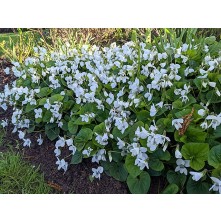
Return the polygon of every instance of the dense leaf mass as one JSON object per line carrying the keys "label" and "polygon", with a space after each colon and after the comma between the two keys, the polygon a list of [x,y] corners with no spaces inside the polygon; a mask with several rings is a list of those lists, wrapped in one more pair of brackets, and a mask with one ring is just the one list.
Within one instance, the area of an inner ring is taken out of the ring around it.
{"label": "dense leaf mass", "polygon": [[[219,173],[221,163],[220,156],[221,148],[220,143],[221,115],[220,111],[221,95],[221,75],[220,71],[221,57],[218,50],[214,50],[214,44],[219,44],[214,38],[198,39],[186,38],[186,42],[176,41],[170,42],[160,37],[151,43],[129,42],[119,47],[114,43],[108,47],[100,48],[96,46],[84,45],[78,48],[72,48],[69,44],[63,45],[59,51],[48,51],[43,47],[34,48],[36,56],[27,58],[23,63],[14,62],[12,69],[6,68],[4,74],[13,74],[17,79],[10,85],[5,85],[4,91],[0,92],[0,108],[7,111],[8,106],[13,106],[13,113],[10,120],[14,127],[14,131],[23,142],[23,147],[31,147],[31,141],[27,134],[36,131],[43,131],[50,140],[55,141],[55,156],[57,160],[58,169],[68,170],[68,164],[62,154],[63,148],[68,148],[73,156],[71,163],[76,164],[89,157],[100,166],[92,169],[92,178],[102,178],[103,171],[120,181],[126,181],[131,193],[147,193],[149,189],[151,180],[150,175],[167,176],[169,184],[164,193],[186,192],[186,176],[188,176],[187,193],[210,192],[207,185],[211,186],[210,190],[221,193],[221,183]],[[37,140],[39,145],[43,144],[43,139],[40,133]],[[3,127],[7,126],[9,120],[5,119],[0,123]]]}

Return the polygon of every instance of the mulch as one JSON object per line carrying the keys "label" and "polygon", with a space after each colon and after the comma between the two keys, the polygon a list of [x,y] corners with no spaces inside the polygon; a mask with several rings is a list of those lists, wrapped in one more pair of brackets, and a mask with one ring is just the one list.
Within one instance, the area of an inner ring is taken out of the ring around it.
{"label": "mulch", "polygon": [[[32,141],[31,148],[22,148],[22,145],[18,145],[19,140],[16,134],[12,134],[12,126],[9,125],[7,129],[7,135],[4,142],[13,146],[14,147],[18,147],[14,150],[21,152],[23,157],[26,161],[39,168],[44,175],[45,179],[49,186],[53,187],[53,193],[64,193],[87,194],[128,194],[129,192],[127,185],[123,182],[120,182],[109,176],[103,173],[100,180],[95,179],[92,183],[89,178],[92,172],[91,167],[97,167],[97,164],[91,163],[91,159],[84,159],[83,162],[77,165],[69,165],[68,169],[65,173],[57,170],[56,159],[54,152],[54,142],[52,142],[46,138],[44,138],[44,142],[42,146],[38,146],[36,142],[35,143],[37,134],[31,134],[30,137]],[[4,89],[4,85],[8,84],[14,80],[13,75],[5,75],[3,69],[11,66],[10,62],[0,58],[0,92]],[[151,177],[151,182],[150,193],[158,193],[159,188],[161,192],[164,187],[165,183],[162,178],[156,177]],[[11,118],[12,113],[12,109],[9,108],[6,112],[0,110],[0,120],[7,118]],[[0,151],[7,151],[9,147],[5,146],[0,146]],[[68,150],[62,150],[64,154],[67,151],[67,155],[71,153]],[[66,159],[70,163],[70,157]]]}

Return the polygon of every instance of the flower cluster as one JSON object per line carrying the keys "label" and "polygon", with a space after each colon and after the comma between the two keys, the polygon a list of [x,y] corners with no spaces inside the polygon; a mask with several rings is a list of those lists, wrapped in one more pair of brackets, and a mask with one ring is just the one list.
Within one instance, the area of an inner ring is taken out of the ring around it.
{"label": "flower cluster", "polygon": [[[116,172],[118,165],[125,175],[116,179],[126,181],[128,172],[135,179],[139,174],[134,175],[130,168],[139,168],[141,173],[156,171],[160,174],[166,166],[165,161],[173,166],[175,173],[187,176],[192,175],[192,180],[197,182],[207,176],[209,171],[197,172],[204,168],[207,158],[203,157],[190,147],[186,146],[187,142],[197,145],[206,144],[205,149],[208,155],[215,143],[211,141],[213,136],[217,138],[216,130],[220,129],[221,119],[221,114],[217,105],[221,102],[221,88],[219,72],[221,57],[217,54],[210,53],[210,47],[204,43],[201,48],[196,42],[187,42],[176,46],[167,42],[161,42],[158,46],[142,43],[129,42],[120,47],[113,43],[108,47],[100,48],[96,46],[84,45],[78,49],[65,45],[58,51],[51,52],[41,47],[35,48],[35,56],[27,58],[22,65],[14,61],[12,69],[5,69],[6,74],[13,74],[17,79],[10,85],[5,85],[4,91],[0,93],[0,108],[6,111],[9,105],[13,107],[11,122],[14,127],[13,133],[17,132],[19,137],[23,142],[24,147],[31,147],[31,139],[24,137],[37,129],[42,129],[50,140],[56,140],[54,153],[57,160],[58,170],[63,169],[65,172],[68,168],[68,161],[62,157],[62,149],[67,148],[71,151],[73,163],[79,163],[84,158],[91,157],[93,163],[101,164],[98,168],[94,168],[92,177],[100,179],[104,170],[114,177],[122,175]],[[212,179],[215,183],[211,188],[216,191],[220,191],[218,177]],[[183,118],[194,110],[187,124]],[[39,134],[37,142],[40,146],[43,142],[43,136]],[[7,119],[0,121],[3,128],[9,124]],[[184,135],[178,135],[177,129],[185,128]],[[183,146],[181,150],[172,148],[177,144]],[[169,158],[175,154],[174,161]],[[213,162],[207,161],[213,166]],[[127,160],[132,157],[133,161]]]}

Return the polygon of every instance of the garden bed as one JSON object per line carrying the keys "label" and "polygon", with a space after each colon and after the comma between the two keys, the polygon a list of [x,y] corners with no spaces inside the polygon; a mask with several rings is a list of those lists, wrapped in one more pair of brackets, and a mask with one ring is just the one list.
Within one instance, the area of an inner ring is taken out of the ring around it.
{"label": "garden bed", "polygon": [[[23,148],[18,146],[18,140],[14,138],[14,134],[12,134],[12,127],[9,125],[4,141],[5,145],[0,147],[0,152],[4,152],[8,150],[7,145],[10,144],[15,148],[17,145],[16,151],[20,152],[26,162],[27,161],[33,165],[38,166],[40,165],[40,170],[44,175],[46,182],[54,189],[54,193],[63,193],[92,194],[122,194],[129,193],[128,187],[125,183],[118,181],[111,177],[103,173],[101,180],[94,180],[92,183],[89,178],[89,174],[91,173],[91,168],[96,166],[92,164],[90,159],[84,159],[82,163],[77,165],[70,165],[68,169],[65,173],[57,170],[57,166],[55,165],[56,159],[54,155],[54,143],[49,140],[45,137],[44,140],[44,145],[40,147],[35,143],[33,142],[31,148]],[[14,80],[12,75],[5,75],[3,70],[7,67],[11,67],[11,63],[1,58],[0,63],[0,91],[4,90],[3,89],[5,84],[10,84],[11,81]],[[152,177],[152,182],[151,186],[150,193],[156,193],[161,192],[165,185],[165,180],[161,178],[157,177],[154,180]],[[6,112],[0,111],[0,121],[6,118],[10,118],[12,114],[12,110],[9,108]],[[68,160],[70,162],[71,158],[70,156]],[[32,139],[33,141],[37,139]]]}
{"label": "garden bed", "polygon": [[[107,47],[98,47],[94,45],[61,42],[52,49],[39,46],[34,47],[30,46],[30,54],[28,58],[22,54],[18,57],[11,58],[13,67],[9,68],[11,64],[2,59],[2,66],[0,106],[7,114],[1,114],[1,126],[8,131],[7,139],[12,140],[13,144],[24,154],[24,158],[35,165],[40,165],[46,177],[49,186],[53,187],[56,192],[67,193],[206,193],[221,193],[220,184],[220,143],[221,115],[219,105],[221,98],[220,68],[221,60],[220,54],[221,46],[214,36],[206,38],[199,38],[195,36],[197,29],[184,29],[180,31],[172,30],[162,31],[163,35],[151,40],[150,33],[146,43],[139,40],[134,31],[131,40],[123,45],[114,43]],[[12,73],[17,78],[9,77]],[[171,38],[166,35],[170,33]],[[25,147],[22,151],[21,146]]]}

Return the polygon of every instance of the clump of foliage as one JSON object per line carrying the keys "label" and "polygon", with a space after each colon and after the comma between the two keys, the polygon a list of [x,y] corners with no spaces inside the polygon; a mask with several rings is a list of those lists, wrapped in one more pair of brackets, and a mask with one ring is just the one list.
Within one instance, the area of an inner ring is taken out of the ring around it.
{"label": "clump of foliage", "polygon": [[[57,160],[58,169],[68,170],[68,163],[62,155],[63,149],[68,148],[72,156],[71,164],[79,164],[83,158],[91,158],[92,162],[99,164],[97,168],[92,168],[92,178],[101,178],[104,171],[109,175],[122,182],[127,182],[129,189],[132,193],[147,193],[151,184],[151,176],[165,176],[169,184],[162,193],[221,193],[221,115],[220,111],[221,95],[221,75],[220,71],[221,57],[220,53],[221,45],[213,36],[206,38],[195,38],[196,30],[182,30],[179,36],[171,30],[165,29],[162,35],[144,43],[139,41],[135,32],[132,36],[133,41],[118,47],[114,42],[108,47],[101,48],[89,45],[73,48],[68,44],[63,44],[59,51],[48,51],[42,47],[36,47],[34,56],[28,58],[22,63],[14,62],[13,70],[5,69],[6,74],[13,74],[18,78],[10,85],[6,85],[4,90],[0,95],[0,107],[7,111],[8,105],[13,107],[11,122],[14,126],[14,131],[23,142],[23,147],[30,147],[32,142],[27,134],[42,130],[50,140],[55,141],[55,156]],[[43,137],[40,133],[37,141],[40,146],[44,143]],[[6,118],[1,124],[6,127],[8,123]]]}

